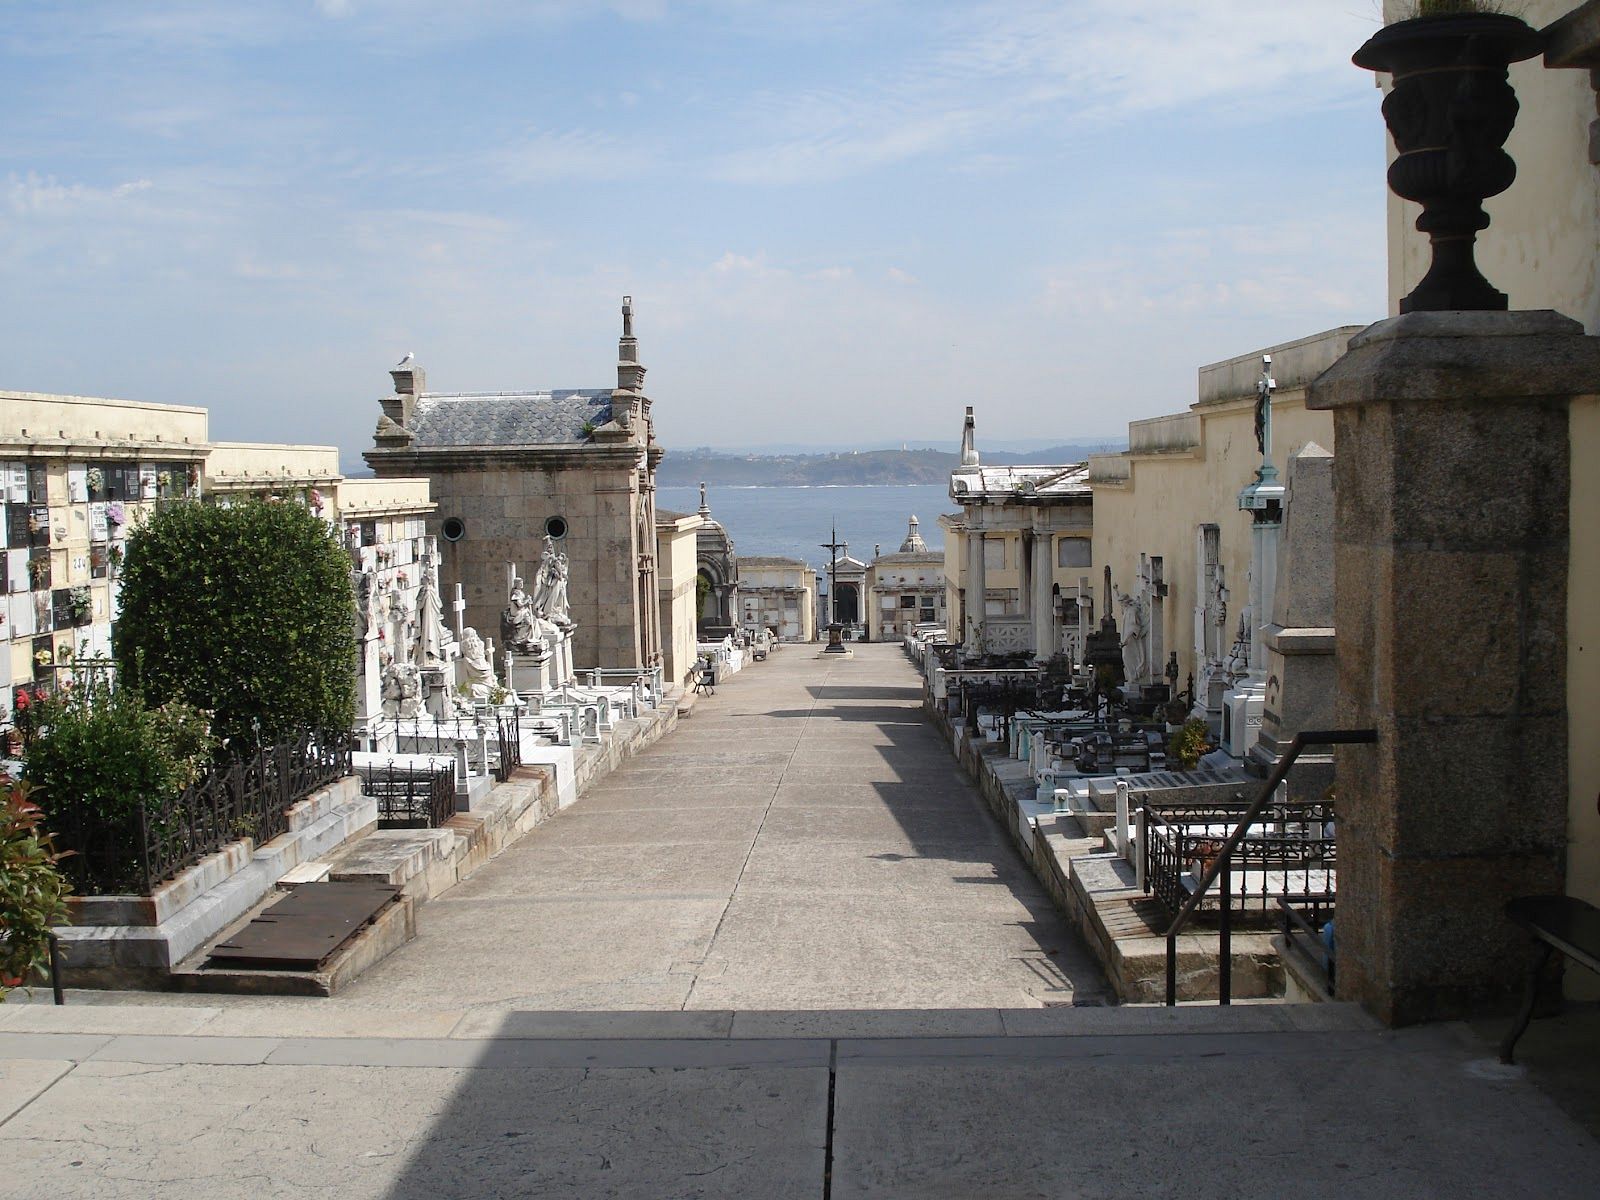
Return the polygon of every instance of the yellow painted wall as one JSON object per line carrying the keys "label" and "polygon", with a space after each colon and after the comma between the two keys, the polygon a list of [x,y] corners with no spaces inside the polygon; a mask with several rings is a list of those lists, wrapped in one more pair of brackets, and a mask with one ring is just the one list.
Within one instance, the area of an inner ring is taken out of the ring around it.
{"label": "yellow painted wall", "polygon": [[49,452],[50,443],[79,445],[102,450],[106,457],[118,458],[119,442],[150,447],[163,443],[186,448],[202,448],[208,439],[208,415],[206,409],[111,399],[21,392],[0,393],[0,436],[9,442],[42,444],[42,452]]}
{"label": "yellow painted wall", "polygon": [[[1197,529],[1205,523],[1219,526],[1221,557],[1231,597],[1229,607],[1230,637],[1249,595],[1248,574],[1251,555],[1249,517],[1238,509],[1237,492],[1252,480],[1260,459],[1254,436],[1254,404],[1248,399],[1194,407],[1200,423],[1200,444],[1190,451],[1115,456],[1126,460],[1125,470],[1107,470],[1104,475],[1127,474],[1127,483],[1096,480],[1096,466],[1091,469],[1094,503],[1092,587],[1096,589],[1095,619],[1103,617],[1101,593],[1104,566],[1110,564],[1116,589],[1130,591],[1135,585],[1140,553],[1162,557],[1169,594],[1165,602],[1163,647],[1179,652],[1180,686],[1201,667],[1193,654]],[[1303,388],[1279,391],[1274,402],[1274,461],[1283,474],[1289,457],[1312,441],[1334,450],[1331,414],[1305,410]]]}
{"label": "yellow painted wall", "polygon": [[684,683],[697,660],[695,630],[696,609],[697,533],[700,523],[697,519],[685,529],[657,526],[657,570],[664,677],[668,683]]}

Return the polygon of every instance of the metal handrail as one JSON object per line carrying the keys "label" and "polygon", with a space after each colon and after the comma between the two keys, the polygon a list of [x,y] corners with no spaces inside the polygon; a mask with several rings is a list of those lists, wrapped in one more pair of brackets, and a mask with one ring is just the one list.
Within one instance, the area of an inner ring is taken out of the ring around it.
{"label": "metal handrail", "polygon": [[1221,905],[1219,915],[1219,1005],[1231,1004],[1231,861],[1233,853],[1266,807],[1303,750],[1308,747],[1348,744],[1368,744],[1377,742],[1376,729],[1333,731],[1304,731],[1295,735],[1287,751],[1277,762],[1257,798],[1253,801],[1202,876],[1198,885],[1180,910],[1166,935],[1166,1005],[1176,1006],[1176,941],[1217,877],[1222,876]]}

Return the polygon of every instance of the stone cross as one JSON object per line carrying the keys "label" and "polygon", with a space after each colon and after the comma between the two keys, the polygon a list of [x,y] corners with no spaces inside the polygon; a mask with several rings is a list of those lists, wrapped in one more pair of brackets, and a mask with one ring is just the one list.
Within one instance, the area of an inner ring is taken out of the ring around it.
{"label": "stone cross", "polygon": [[455,615],[456,632],[458,641],[464,640],[464,614],[466,606],[461,585],[455,584],[455,597],[452,603],[452,609]]}

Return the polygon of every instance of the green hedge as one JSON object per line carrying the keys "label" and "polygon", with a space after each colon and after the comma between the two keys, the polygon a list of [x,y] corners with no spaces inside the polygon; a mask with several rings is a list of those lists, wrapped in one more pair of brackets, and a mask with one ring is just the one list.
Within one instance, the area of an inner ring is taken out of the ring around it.
{"label": "green hedge", "polygon": [[213,714],[212,727],[231,755],[292,735],[298,728],[344,729],[353,722],[356,679],[354,607],[349,558],[330,527],[298,504],[252,500],[227,506],[188,501],[164,505],[130,535],[121,580],[121,603],[113,644],[122,683],[140,691],[151,705],[178,698]]}

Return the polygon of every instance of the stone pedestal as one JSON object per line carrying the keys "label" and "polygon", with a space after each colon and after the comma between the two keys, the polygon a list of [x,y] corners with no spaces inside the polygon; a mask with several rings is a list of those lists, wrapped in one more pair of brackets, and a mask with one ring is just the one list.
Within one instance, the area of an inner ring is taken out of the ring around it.
{"label": "stone pedestal", "polygon": [[[1335,669],[1333,528],[1334,512],[1334,455],[1312,442],[1291,459],[1286,472],[1287,492],[1280,546],[1280,561],[1271,620],[1262,630],[1267,669],[1260,732],[1245,766],[1263,776],[1287,750],[1295,732],[1332,728],[1334,720]],[[1318,800],[1332,779],[1332,755],[1303,753],[1289,780],[1292,799]]]}
{"label": "stone pedestal", "polygon": [[1562,891],[1568,797],[1566,700],[1569,525],[1569,399],[1600,391],[1600,342],[1554,312],[1415,313],[1378,323],[1351,340],[1348,354],[1313,383],[1307,407],[1335,412],[1337,726],[1376,728],[1378,744],[1342,748],[1337,756],[1339,861],[1338,992],[1395,1025],[1508,1007],[1526,972],[1527,938],[1503,917],[1508,898]]}

